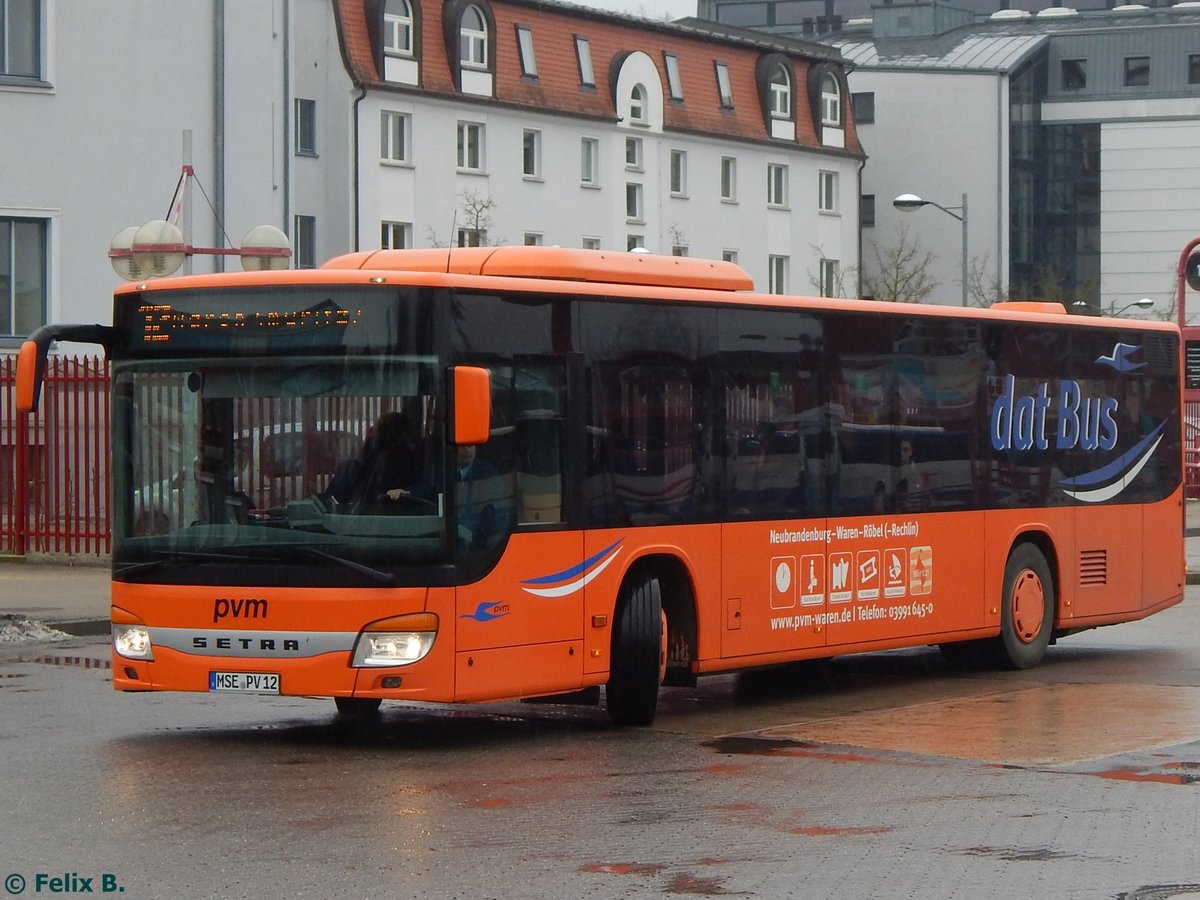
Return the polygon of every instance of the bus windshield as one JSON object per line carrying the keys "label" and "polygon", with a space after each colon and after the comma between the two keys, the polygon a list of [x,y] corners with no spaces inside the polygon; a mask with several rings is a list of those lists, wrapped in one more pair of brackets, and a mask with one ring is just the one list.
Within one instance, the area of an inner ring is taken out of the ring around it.
{"label": "bus windshield", "polygon": [[294,562],[338,567],[390,583],[391,565],[438,562],[446,557],[445,447],[438,421],[439,368],[431,357],[332,357],[312,356],[144,360],[114,366],[117,473],[116,568],[118,575],[163,568],[170,562],[243,564]]}

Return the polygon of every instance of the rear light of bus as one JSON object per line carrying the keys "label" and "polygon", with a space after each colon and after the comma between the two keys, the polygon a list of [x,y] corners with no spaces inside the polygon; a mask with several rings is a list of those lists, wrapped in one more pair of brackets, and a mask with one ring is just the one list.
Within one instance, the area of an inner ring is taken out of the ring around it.
{"label": "rear light of bus", "polygon": [[437,633],[438,617],[431,613],[416,613],[377,621],[365,627],[356,642],[352,663],[354,667],[401,666],[417,662],[426,656],[432,648]]}
{"label": "rear light of bus", "polygon": [[113,647],[116,653],[125,658],[149,661],[154,659],[149,629],[140,619],[124,610],[113,606],[111,611]]}

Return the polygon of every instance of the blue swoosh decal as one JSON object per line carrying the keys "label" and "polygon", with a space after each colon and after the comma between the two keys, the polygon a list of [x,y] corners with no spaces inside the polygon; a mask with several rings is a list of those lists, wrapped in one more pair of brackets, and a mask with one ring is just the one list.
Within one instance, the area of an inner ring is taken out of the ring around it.
{"label": "blue swoosh decal", "polygon": [[1137,476],[1149,461],[1162,439],[1163,423],[1119,459],[1093,472],[1058,482],[1061,488],[1068,496],[1083,502],[1096,503],[1111,499],[1119,495]]}
{"label": "blue swoosh decal", "polygon": [[581,563],[556,573],[522,581],[521,584],[532,585],[548,584],[568,580],[581,574],[610,552],[622,542],[623,537]]}

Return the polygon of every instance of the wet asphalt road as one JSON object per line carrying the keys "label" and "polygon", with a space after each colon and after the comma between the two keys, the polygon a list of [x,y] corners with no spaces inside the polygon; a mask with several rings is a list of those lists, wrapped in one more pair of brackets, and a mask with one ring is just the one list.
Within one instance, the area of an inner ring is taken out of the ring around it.
{"label": "wet asphalt road", "polygon": [[375,728],[338,723],[330,701],[197,695],[122,695],[108,686],[107,643],[97,638],[0,650],[0,761],[6,816],[0,831],[0,873],[9,894],[29,897],[86,893],[146,897],[714,897],[880,898],[933,897],[1162,898],[1200,896],[1200,588],[1191,587],[1186,603],[1151,619],[1067,638],[1038,669],[1022,673],[952,672],[933,650],[871,655],[751,677],[708,679],[696,690],[669,690],[651,730],[614,730],[600,709],[519,704],[450,708],[388,705]]}

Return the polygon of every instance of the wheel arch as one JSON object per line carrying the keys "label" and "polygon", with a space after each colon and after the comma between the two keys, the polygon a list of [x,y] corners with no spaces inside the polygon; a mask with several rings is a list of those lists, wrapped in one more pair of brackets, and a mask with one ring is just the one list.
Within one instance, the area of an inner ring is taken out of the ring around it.
{"label": "wheel arch", "polygon": [[1054,539],[1045,529],[1030,528],[1017,533],[1009,544],[1008,552],[1005,558],[1005,564],[1021,544],[1029,543],[1040,551],[1046,562],[1051,574],[1055,608],[1053,617],[1055,624],[1061,620],[1063,608],[1063,578],[1061,568],[1061,562]]}
{"label": "wheel arch", "polygon": [[697,658],[698,636],[697,596],[694,576],[687,562],[676,553],[655,549],[642,554],[631,563],[624,574],[622,584],[642,576],[650,576],[658,578],[663,610],[667,620],[667,667],[664,684],[674,686],[694,686],[696,679],[692,665]]}

